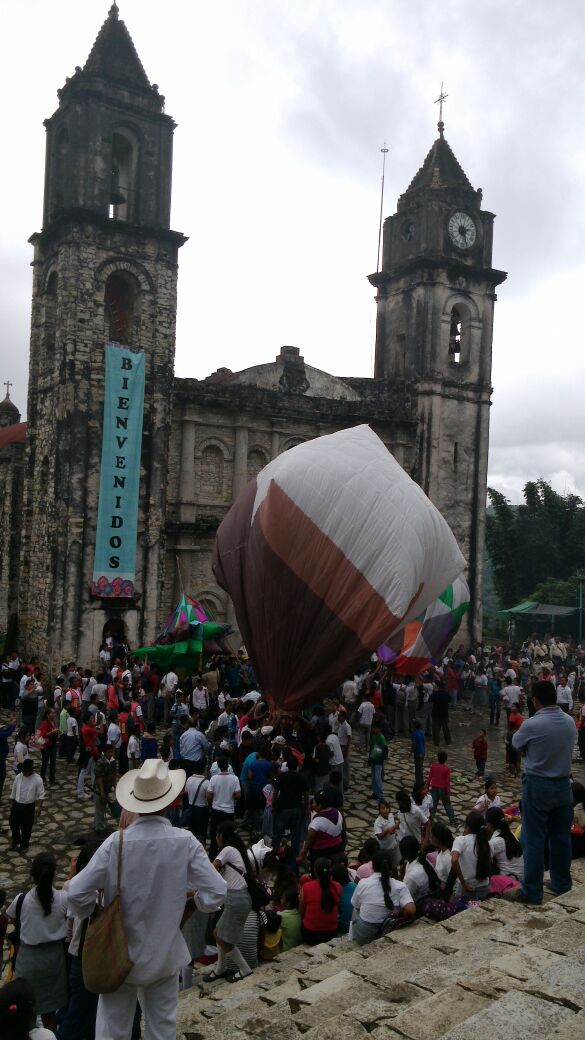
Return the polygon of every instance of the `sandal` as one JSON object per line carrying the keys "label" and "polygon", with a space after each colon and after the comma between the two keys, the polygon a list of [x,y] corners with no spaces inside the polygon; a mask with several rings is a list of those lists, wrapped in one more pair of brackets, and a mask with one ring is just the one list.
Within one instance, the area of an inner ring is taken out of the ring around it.
{"label": "sandal", "polygon": [[228,970],[221,973],[219,973],[214,970],[207,974],[202,976],[202,981],[206,983],[211,983],[223,979],[227,978],[229,974],[230,974]]}
{"label": "sandal", "polygon": [[230,974],[227,981],[233,983],[240,981],[248,977],[253,973],[251,971],[245,974],[244,976],[239,969],[234,972]]}

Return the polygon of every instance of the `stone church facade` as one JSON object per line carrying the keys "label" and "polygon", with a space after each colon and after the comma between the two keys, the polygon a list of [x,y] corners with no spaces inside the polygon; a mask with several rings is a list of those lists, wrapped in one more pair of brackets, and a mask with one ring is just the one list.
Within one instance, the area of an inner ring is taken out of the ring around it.
{"label": "stone church facade", "polygon": [[[222,367],[203,380],[174,378],[176,295],[179,249],[187,239],[170,228],[173,123],[156,85],[151,85],[114,3],[87,59],[58,93],[59,107],[48,120],[43,228],[33,236],[33,291],[27,428],[11,415],[0,435],[0,479],[10,516],[0,521],[0,630],[18,630],[18,646],[58,666],[63,657],[91,663],[106,632],[123,633],[134,646],[153,639],[181,589],[201,599],[219,619],[234,620],[231,605],[212,577],[211,558],[215,530],[239,491],[269,460],[298,442],[367,422],[445,515],[466,555],[472,598],[470,633],[481,635],[481,598],[495,288],[506,276],[491,267],[493,215],[485,210],[439,128],[439,136],[384,229],[383,267],[370,277],[378,307],[374,378],[337,377],[308,366],[296,347],[283,346],[274,362],[234,373]],[[145,351],[146,370],[135,586],[133,599],[93,598],[90,589],[96,532],[104,390],[104,346],[109,340]],[[21,495],[9,497],[6,492],[8,478],[21,482]]]}

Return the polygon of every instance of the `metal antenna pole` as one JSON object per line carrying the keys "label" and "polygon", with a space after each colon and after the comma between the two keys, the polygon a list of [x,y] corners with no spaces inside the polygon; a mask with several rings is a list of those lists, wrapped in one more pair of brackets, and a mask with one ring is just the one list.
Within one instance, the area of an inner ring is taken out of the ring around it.
{"label": "metal antenna pole", "polygon": [[381,150],[383,157],[382,165],[381,188],[381,197],[379,219],[378,244],[377,255],[377,264],[376,271],[380,271],[380,259],[381,241],[382,229],[383,207],[385,176],[385,168],[386,156],[388,153],[388,149],[386,146],[386,141]]}

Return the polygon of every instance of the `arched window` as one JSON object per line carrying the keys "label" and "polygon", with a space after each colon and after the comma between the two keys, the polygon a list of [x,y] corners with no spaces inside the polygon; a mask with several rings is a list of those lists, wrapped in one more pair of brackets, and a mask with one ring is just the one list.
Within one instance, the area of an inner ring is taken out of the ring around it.
{"label": "arched window", "polygon": [[254,479],[258,474],[266,465],[268,461],[268,456],[262,449],[254,448],[248,452],[247,467],[247,477],[248,481]]}
{"label": "arched window", "polygon": [[58,286],[58,277],[55,271],[50,274],[45,291],[44,310],[44,343],[46,352],[51,354],[54,350],[56,337]]}
{"label": "arched window", "polygon": [[109,341],[128,345],[132,344],[134,331],[138,324],[139,312],[138,302],[139,292],[139,285],[137,279],[127,271],[116,271],[107,278],[105,289],[105,306],[106,334]]}
{"label": "arched window", "polygon": [[470,330],[470,315],[467,307],[463,304],[457,304],[451,309],[448,355],[450,363],[458,365],[467,361],[469,354],[468,350]]}
{"label": "arched window", "polygon": [[206,445],[201,454],[200,489],[201,496],[214,498],[223,497],[224,489],[224,456],[220,448],[216,445]]}
{"label": "arched window", "polygon": [[135,216],[137,201],[136,187],[138,158],[138,141],[135,134],[127,128],[119,128],[112,134],[112,147],[111,170],[109,205],[109,216],[114,219],[124,221],[132,220]]}

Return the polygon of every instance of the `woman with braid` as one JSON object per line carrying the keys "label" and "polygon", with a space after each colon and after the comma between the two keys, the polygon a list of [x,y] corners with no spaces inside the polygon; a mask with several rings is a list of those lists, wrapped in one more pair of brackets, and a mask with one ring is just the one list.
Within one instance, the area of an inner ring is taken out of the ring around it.
{"label": "woman with braid", "polygon": [[389,861],[385,853],[381,850],[372,857],[373,875],[360,881],[352,897],[352,905],[357,913],[352,922],[350,930],[350,938],[355,940],[359,945],[365,945],[378,937],[381,927],[392,912],[405,920],[415,919],[416,909],[411,893],[404,883],[391,878]]}

